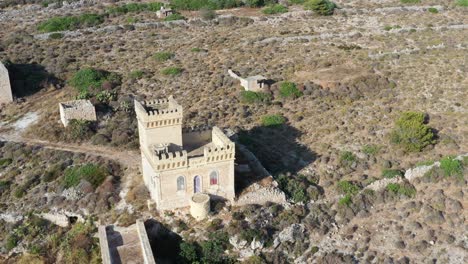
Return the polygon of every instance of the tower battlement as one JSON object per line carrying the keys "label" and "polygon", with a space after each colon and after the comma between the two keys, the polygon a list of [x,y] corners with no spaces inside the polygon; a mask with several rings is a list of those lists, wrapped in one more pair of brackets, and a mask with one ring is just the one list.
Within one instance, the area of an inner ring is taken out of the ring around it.
{"label": "tower battlement", "polygon": [[181,150],[183,151],[175,151],[171,152],[157,153],[153,151],[150,155],[150,160],[151,160],[156,171],[160,171],[186,167],[188,166],[188,156],[186,150]]}
{"label": "tower battlement", "polygon": [[171,96],[166,99],[158,99],[146,101],[134,101],[136,114],[138,119],[143,122],[147,123],[154,122],[153,124],[147,124],[147,127],[154,127],[167,125],[182,124],[183,107],[176,102],[174,98]]}

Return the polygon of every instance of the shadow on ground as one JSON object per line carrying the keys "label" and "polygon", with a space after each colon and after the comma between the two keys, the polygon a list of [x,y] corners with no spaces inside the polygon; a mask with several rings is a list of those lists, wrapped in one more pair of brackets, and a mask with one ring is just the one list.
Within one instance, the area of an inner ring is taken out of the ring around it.
{"label": "shadow on ground", "polygon": [[46,71],[45,67],[39,64],[16,64],[6,60],[5,65],[8,70],[13,94],[17,98],[21,98],[27,96],[32,95],[38,92],[38,91],[51,85],[57,84],[60,81],[50,73]]}

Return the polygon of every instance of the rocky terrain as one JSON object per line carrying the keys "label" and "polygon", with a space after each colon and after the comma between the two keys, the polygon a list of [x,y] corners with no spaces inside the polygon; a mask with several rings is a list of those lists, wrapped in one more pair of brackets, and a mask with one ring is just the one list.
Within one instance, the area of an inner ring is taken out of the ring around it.
{"label": "rocky terrain", "polygon": [[[339,0],[333,15],[321,16],[294,1],[279,1],[289,5],[286,13],[266,16],[260,8],[240,7],[218,10],[215,17],[200,11],[177,10],[186,20],[163,21],[150,10],[111,12],[111,8],[127,3],[151,1],[71,1],[65,4],[52,1],[6,1],[0,10],[0,59],[7,63],[17,101],[0,108],[0,209],[0,263],[80,263],[99,262],[95,223],[129,225],[139,218],[154,218],[167,228],[154,242],[161,259],[179,263],[229,263],[237,261],[249,263],[466,263],[468,259],[467,217],[468,135],[468,70],[467,66],[468,8],[455,1]],[[183,209],[173,213],[159,213],[146,207],[148,195],[140,176],[136,122],[133,110],[133,99],[164,97],[173,95],[184,108],[185,126],[214,125],[234,131],[238,141],[254,153],[275,179],[288,198],[288,203],[235,206],[221,203],[212,205],[213,213],[208,221],[195,223]],[[399,120],[406,112],[424,113],[424,123],[431,129],[431,141],[414,151],[394,142]],[[97,107],[98,123],[64,129],[59,121],[58,102],[70,100],[86,95]],[[40,29],[41,23],[57,16],[77,16],[90,13],[102,15],[95,24],[50,32]],[[229,68],[244,76],[263,75],[273,83],[263,94],[251,95],[244,93],[239,83],[227,74]],[[75,85],[76,73],[89,67],[103,72],[99,90],[85,94]],[[99,172],[101,180],[93,183],[81,169],[85,165]],[[297,91],[291,96],[283,90],[283,82],[292,82]],[[268,117],[280,116],[281,123],[272,126]],[[51,231],[46,237],[39,235],[44,228]],[[66,220],[77,224],[56,225]]]}

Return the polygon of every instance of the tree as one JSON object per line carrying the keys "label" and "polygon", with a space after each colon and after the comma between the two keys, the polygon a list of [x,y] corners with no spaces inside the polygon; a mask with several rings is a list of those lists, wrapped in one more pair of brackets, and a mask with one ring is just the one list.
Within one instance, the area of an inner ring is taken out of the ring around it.
{"label": "tree", "polygon": [[411,152],[420,152],[423,148],[427,146],[435,143],[435,136],[432,130],[429,126],[425,125],[425,114],[420,112],[404,112],[397,120],[395,123],[396,127],[394,129],[391,134],[391,142],[399,145],[403,147],[406,151]]}
{"label": "tree", "polygon": [[335,3],[331,1],[327,0],[308,0],[304,5],[305,9],[311,10],[315,12],[320,15],[325,15],[323,16],[331,15],[334,13],[334,9],[337,7]]}
{"label": "tree", "polygon": [[183,262],[186,263],[192,263],[196,262],[199,258],[198,259],[197,249],[195,245],[191,243],[187,242],[182,242],[180,245],[180,251],[179,255]]}

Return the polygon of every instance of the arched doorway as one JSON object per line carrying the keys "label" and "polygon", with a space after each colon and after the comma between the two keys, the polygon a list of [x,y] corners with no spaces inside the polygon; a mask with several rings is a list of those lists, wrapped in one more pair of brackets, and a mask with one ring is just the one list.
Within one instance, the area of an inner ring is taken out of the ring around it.
{"label": "arched doorway", "polygon": [[201,192],[201,180],[200,176],[196,175],[198,176],[195,176],[194,181],[194,193],[195,193]]}

